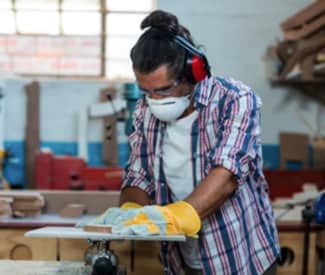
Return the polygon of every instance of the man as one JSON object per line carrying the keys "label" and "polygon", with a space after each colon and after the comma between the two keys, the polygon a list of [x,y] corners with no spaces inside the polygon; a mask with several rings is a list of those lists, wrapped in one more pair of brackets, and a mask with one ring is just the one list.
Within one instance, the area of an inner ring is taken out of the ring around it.
{"label": "man", "polygon": [[[144,96],[138,103],[133,116],[133,130],[129,138],[131,149],[130,158],[125,172],[120,201],[123,209],[153,205],[144,208],[144,212],[152,206],[159,210],[171,226],[165,233],[181,232],[190,237],[183,243],[162,243],[161,255],[165,274],[181,274],[182,268],[186,275],[205,274],[275,274],[276,259],[279,253],[278,238],[266,182],[262,170],[260,115],[261,101],[247,85],[229,78],[212,77],[207,59],[201,51],[195,46],[188,30],[179,23],[175,15],[158,10],[153,12],[142,21],[141,28],[145,30],[131,51],[132,64],[138,85]],[[148,223],[148,216],[140,216],[124,224]],[[159,229],[150,227],[153,232]]]}

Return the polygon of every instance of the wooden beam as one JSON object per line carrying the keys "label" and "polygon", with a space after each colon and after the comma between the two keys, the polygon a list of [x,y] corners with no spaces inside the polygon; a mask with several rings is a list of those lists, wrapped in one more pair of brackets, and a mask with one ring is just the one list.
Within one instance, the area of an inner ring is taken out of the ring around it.
{"label": "wooden beam", "polygon": [[34,81],[24,86],[27,98],[26,107],[26,116],[25,139],[25,156],[26,178],[26,187],[33,190],[36,186],[35,177],[35,159],[36,153],[39,149],[40,141],[40,131],[39,127],[40,109],[40,87],[38,81]]}

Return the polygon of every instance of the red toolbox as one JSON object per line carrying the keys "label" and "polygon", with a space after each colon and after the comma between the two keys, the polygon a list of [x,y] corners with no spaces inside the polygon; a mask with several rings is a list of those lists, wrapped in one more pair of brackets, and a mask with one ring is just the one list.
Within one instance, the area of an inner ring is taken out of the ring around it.
{"label": "red toolbox", "polygon": [[123,168],[117,167],[87,167],[85,162],[82,158],[71,156],[56,156],[49,152],[41,152],[36,155],[35,169],[36,173],[36,185],[37,189],[43,189],[66,190],[72,189],[77,190],[119,190],[122,184]]}
{"label": "red toolbox", "polygon": [[72,177],[76,177],[80,178],[82,173],[86,166],[86,165],[85,161],[81,158],[69,156],[57,156],[53,158],[52,181],[52,188],[58,190],[66,190],[71,189]]}

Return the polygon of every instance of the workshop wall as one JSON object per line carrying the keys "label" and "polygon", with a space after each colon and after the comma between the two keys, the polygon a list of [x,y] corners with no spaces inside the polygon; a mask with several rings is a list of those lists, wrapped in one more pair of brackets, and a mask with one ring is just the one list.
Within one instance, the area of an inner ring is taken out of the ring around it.
{"label": "workshop wall", "polygon": [[[307,128],[299,120],[295,114],[295,109],[299,108],[310,123],[315,126],[315,118],[319,105],[311,100],[307,100],[283,88],[272,88],[267,77],[264,58],[267,47],[281,37],[279,23],[311,2],[306,0],[279,0],[269,1],[249,0],[245,1],[225,0],[218,1],[210,0],[201,1],[193,0],[157,0],[158,8],[173,12],[179,17],[181,23],[189,27],[196,41],[204,46],[214,74],[232,76],[245,82],[253,88],[261,97],[264,104],[262,113],[264,167],[274,169],[279,167],[279,154],[278,135],[280,131],[285,131],[309,133]],[[57,154],[77,155],[76,130],[76,114],[79,109],[98,101],[100,89],[107,86],[108,82],[79,80],[41,80],[41,118],[40,125],[42,146],[49,147]],[[22,184],[24,180],[24,137],[26,98],[23,86],[32,79],[23,79],[10,77],[5,80],[6,103],[4,132],[5,147],[11,150],[16,156],[15,160],[5,166],[5,174],[10,182],[14,184]],[[90,155],[89,166],[101,166],[101,120],[91,120],[89,128],[89,149]],[[124,165],[127,158],[127,144],[124,136],[121,132],[119,136],[120,166]]]}
{"label": "workshop wall", "polygon": [[[40,80],[40,130],[41,148],[50,148],[55,155],[70,155],[75,156],[78,154],[77,137],[77,115],[79,110],[86,107],[91,104],[99,102],[99,95],[102,88],[107,87],[109,83],[105,81],[69,80],[51,80]],[[4,172],[5,176],[10,183],[14,185],[21,185],[24,181],[24,142],[26,118],[26,93],[24,89],[24,85],[32,80],[24,78],[6,78],[3,82],[5,94],[5,131],[4,136],[5,144],[5,148],[13,154],[14,158],[9,161],[5,166]],[[88,143],[89,160],[88,164],[91,166],[102,166],[102,119],[93,118],[89,120]],[[119,145],[119,165],[123,166],[127,159],[128,151],[127,140],[124,131],[124,125],[118,127]]]}

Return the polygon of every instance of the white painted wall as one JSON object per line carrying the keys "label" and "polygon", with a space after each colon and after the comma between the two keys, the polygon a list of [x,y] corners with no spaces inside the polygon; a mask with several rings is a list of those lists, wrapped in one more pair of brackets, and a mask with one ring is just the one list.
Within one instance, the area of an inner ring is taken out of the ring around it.
{"label": "white painted wall", "polygon": [[[51,141],[76,142],[77,138],[77,114],[80,108],[86,108],[87,105],[99,102],[99,90],[109,85],[107,82],[99,81],[64,80],[41,80],[40,107],[40,130],[41,140],[46,141]],[[11,78],[6,80],[6,119],[5,140],[16,140],[20,141],[24,139],[25,134],[26,114],[26,94],[23,86],[30,81],[29,79]],[[88,141],[101,141],[101,120],[97,119],[92,119],[89,123]]]}
{"label": "white painted wall", "polygon": [[[253,88],[262,98],[264,105],[262,113],[263,143],[269,143],[274,144],[278,143],[278,135],[280,131],[310,132],[300,121],[295,114],[295,108],[302,108],[302,112],[308,121],[315,127],[315,119],[318,106],[313,101],[296,98],[296,92],[293,99],[287,102],[288,90],[281,88],[272,88],[267,78],[264,59],[266,48],[282,38],[280,23],[293,14],[312,2],[311,0],[275,0],[271,1],[251,0],[242,1],[238,0],[158,0],[158,8],[174,13],[179,19],[180,23],[188,27],[197,43],[205,46],[207,56],[212,67],[212,71],[217,75],[227,75],[232,76],[245,82]],[[322,115],[325,128],[325,110]],[[300,106],[302,101],[305,107]]]}

